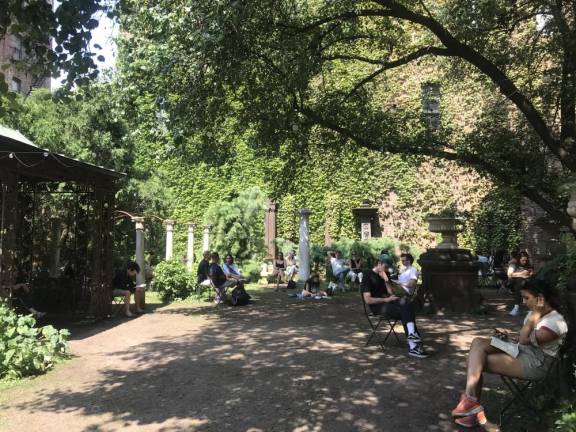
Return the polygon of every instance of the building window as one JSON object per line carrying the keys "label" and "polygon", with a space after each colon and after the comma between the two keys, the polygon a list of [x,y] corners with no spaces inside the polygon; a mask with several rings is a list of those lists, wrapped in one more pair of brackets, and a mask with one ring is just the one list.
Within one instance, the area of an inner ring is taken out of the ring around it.
{"label": "building window", "polygon": [[17,92],[20,93],[22,88],[22,84],[20,79],[16,78],[12,78],[10,90],[13,92]]}
{"label": "building window", "polygon": [[436,83],[428,82],[422,85],[422,111],[426,126],[427,132],[429,133],[437,131],[440,127],[440,84]]}
{"label": "building window", "polygon": [[23,58],[23,40],[22,36],[15,34],[16,35],[12,35],[11,54],[11,59],[17,61],[22,60]]}

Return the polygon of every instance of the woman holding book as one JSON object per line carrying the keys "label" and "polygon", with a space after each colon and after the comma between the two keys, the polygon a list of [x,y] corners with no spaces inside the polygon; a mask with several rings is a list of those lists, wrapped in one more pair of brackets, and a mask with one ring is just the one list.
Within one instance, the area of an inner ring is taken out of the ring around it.
{"label": "woman holding book", "polygon": [[557,355],[568,330],[566,320],[556,309],[556,303],[552,289],[542,281],[529,278],[521,290],[523,302],[529,311],[520,330],[517,342],[509,341],[507,335],[501,332],[491,338],[475,338],[472,343],[468,359],[466,388],[459,403],[452,412],[455,422],[461,426],[470,427],[485,424],[487,420],[480,402],[483,373],[487,372],[516,378],[537,379],[545,377],[551,363]]}

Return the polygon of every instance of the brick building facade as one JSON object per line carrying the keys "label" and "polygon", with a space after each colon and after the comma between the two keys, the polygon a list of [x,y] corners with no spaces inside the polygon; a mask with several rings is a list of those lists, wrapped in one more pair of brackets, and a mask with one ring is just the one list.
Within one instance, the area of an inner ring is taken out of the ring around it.
{"label": "brick building facade", "polygon": [[[30,72],[30,68],[26,66],[26,54],[23,44],[23,36],[19,34],[13,34],[7,33],[0,41],[0,66],[6,83],[10,91],[28,95],[33,88],[43,87],[50,88],[50,77],[35,76]],[[53,5],[53,0],[47,0],[47,3]],[[47,45],[49,41],[47,37]],[[8,65],[6,69],[3,68]]]}

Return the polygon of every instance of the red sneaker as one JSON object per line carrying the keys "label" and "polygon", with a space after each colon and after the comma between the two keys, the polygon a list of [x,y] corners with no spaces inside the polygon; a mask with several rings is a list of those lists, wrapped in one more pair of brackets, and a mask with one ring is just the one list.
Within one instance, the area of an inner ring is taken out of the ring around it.
{"label": "red sneaker", "polygon": [[478,426],[485,425],[487,421],[484,410],[482,410],[475,414],[463,417],[459,417],[454,420],[456,424],[463,427],[470,428]]}
{"label": "red sneaker", "polygon": [[464,417],[479,413],[481,411],[483,411],[483,407],[478,401],[474,400],[463,394],[459,403],[456,408],[452,410],[452,417]]}

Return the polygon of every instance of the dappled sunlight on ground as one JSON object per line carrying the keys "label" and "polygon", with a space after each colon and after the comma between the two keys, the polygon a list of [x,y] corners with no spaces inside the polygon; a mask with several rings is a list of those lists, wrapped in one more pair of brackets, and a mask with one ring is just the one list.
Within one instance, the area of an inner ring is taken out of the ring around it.
{"label": "dappled sunlight on ground", "polygon": [[[457,430],[449,415],[464,385],[466,352],[473,337],[490,334],[492,327],[511,328],[520,324],[499,311],[483,316],[422,316],[417,323],[432,356],[427,361],[409,357],[400,325],[401,347],[390,340],[383,353],[377,345],[365,347],[367,325],[357,294],[340,296],[328,301],[303,301],[287,297],[284,293],[259,292],[253,305],[238,308],[177,304],[159,308],[155,312],[74,341],[72,347],[78,358],[55,372],[40,387],[1,404],[5,431],[54,431],[62,429],[77,431],[147,430],[156,431],[448,431]],[[490,389],[486,394],[488,416],[497,412],[499,395]],[[486,379],[488,387],[496,382],[492,379]]]}

